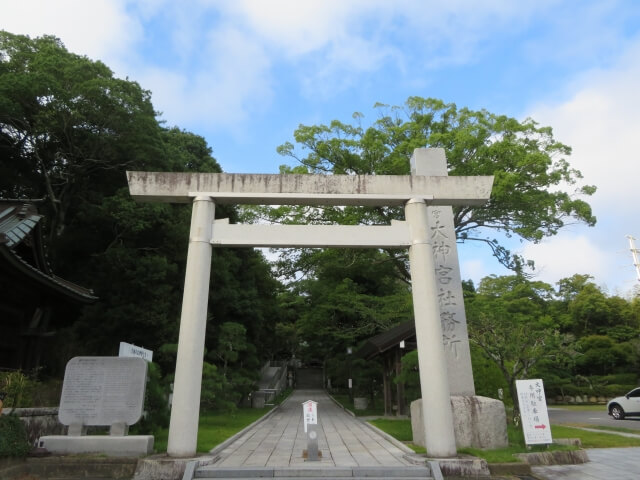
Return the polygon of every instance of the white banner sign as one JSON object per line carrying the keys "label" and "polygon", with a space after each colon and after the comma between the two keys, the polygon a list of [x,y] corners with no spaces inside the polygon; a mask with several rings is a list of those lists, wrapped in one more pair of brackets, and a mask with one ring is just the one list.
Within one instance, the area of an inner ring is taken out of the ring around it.
{"label": "white banner sign", "polygon": [[153,351],[149,350],[124,342],[120,342],[119,351],[119,357],[136,357],[141,358],[149,362],[152,362]]}
{"label": "white banner sign", "polygon": [[312,424],[317,424],[317,402],[310,400],[302,403],[303,407],[304,431],[307,432],[307,425]]}
{"label": "white banner sign", "polygon": [[530,380],[516,380],[516,386],[525,441],[526,445],[537,444],[552,444],[552,437],[542,379],[532,379]]}

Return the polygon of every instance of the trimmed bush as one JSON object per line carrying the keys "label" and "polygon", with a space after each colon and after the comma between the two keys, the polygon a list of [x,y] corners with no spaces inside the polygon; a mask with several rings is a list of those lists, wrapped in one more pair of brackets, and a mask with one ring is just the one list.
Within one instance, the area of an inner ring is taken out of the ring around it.
{"label": "trimmed bush", "polygon": [[30,444],[28,443],[26,429],[20,418],[14,415],[0,415],[0,457],[25,457],[30,450]]}

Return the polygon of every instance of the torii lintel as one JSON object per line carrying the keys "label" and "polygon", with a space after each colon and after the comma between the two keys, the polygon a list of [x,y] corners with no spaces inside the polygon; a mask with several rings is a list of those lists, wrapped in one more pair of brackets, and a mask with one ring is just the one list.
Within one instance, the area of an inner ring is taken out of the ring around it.
{"label": "torii lintel", "polygon": [[420,198],[432,205],[481,205],[489,199],[494,176],[451,176],[391,175],[317,175],[295,174],[246,174],[150,172],[129,171],[127,175],[131,196],[138,201],[180,203],[190,203],[195,196],[210,196],[217,204],[306,205],[340,205],[401,206],[413,198]]}

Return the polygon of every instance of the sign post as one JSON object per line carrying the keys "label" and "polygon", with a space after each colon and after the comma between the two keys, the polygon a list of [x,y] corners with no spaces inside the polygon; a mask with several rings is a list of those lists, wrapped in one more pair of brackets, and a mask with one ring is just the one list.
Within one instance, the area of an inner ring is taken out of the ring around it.
{"label": "sign post", "polygon": [[152,363],[153,351],[131,344],[124,342],[120,342],[119,347],[119,357],[138,357]]}
{"label": "sign post", "polygon": [[319,461],[318,442],[316,427],[317,425],[317,402],[309,400],[302,404],[303,406],[304,429],[307,434],[307,442],[306,459],[309,461]]}
{"label": "sign post", "polygon": [[529,380],[516,380],[516,386],[525,441],[526,445],[541,444],[552,444],[552,437],[542,379],[531,379]]}

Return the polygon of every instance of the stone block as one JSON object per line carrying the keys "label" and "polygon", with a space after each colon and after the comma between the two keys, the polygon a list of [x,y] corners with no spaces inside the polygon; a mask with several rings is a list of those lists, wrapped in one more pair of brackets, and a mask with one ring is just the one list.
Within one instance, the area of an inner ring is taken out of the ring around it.
{"label": "stone block", "polygon": [[480,458],[462,455],[457,458],[453,458],[435,459],[438,463],[442,475],[446,478],[475,478],[488,476],[491,474],[486,460]]}
{"label": "stone block", "polygon": [[368,406],[370,400],[366,397],[355,397],[354,400],[354,409],[357,410],[366,410]]}
{"label": "stone block", "polygon": [[[199,468],[205,468],[216,460],[216,458],[209,456],[193,458],[171,458],[163,454],[148,457],[138,460],[133,480],[183,480],[186,471],[188,473],[194,471]],[[192,474],[186,478],[194,478]]]}
{"label": "stone block", "polygon": [[589,459],[586,450],[574,450],[570,451],[558,451],[544,452],[522,453],[514,455],[522,461],[527,463],[530,465],[563,465],[580,464],[589,462]]}
{"label": "stone block", "polygon": [[110,456],[133,457],[147,455],[153,452],[154,437],[149,435],[121,436],[45,436],[40,438],[39,445],[54,454],[62,455],[73,454],[100,453]]}
{"label": "stone block", "polygon": [[[489,449],[507,447],[508,443],[505,406],[501,401],[481,396],[451,396],[451,404],[454,423],[454,431],[457,448],[469,447]],[[418,399],[411,404],[411,420],[413,435],[413,443],[422,446],[426,446],[426,442],[423,425],[422,399]]]}
{"label": "stone block", "polygon": [[147,371],[147,362],[139,358],[115,357],[75,357],[67,363],[61,397],[59,415],[60,422],[65,425],[96,426],[109,426],[115,423],[135,424],[141,418],[144,401]]}

